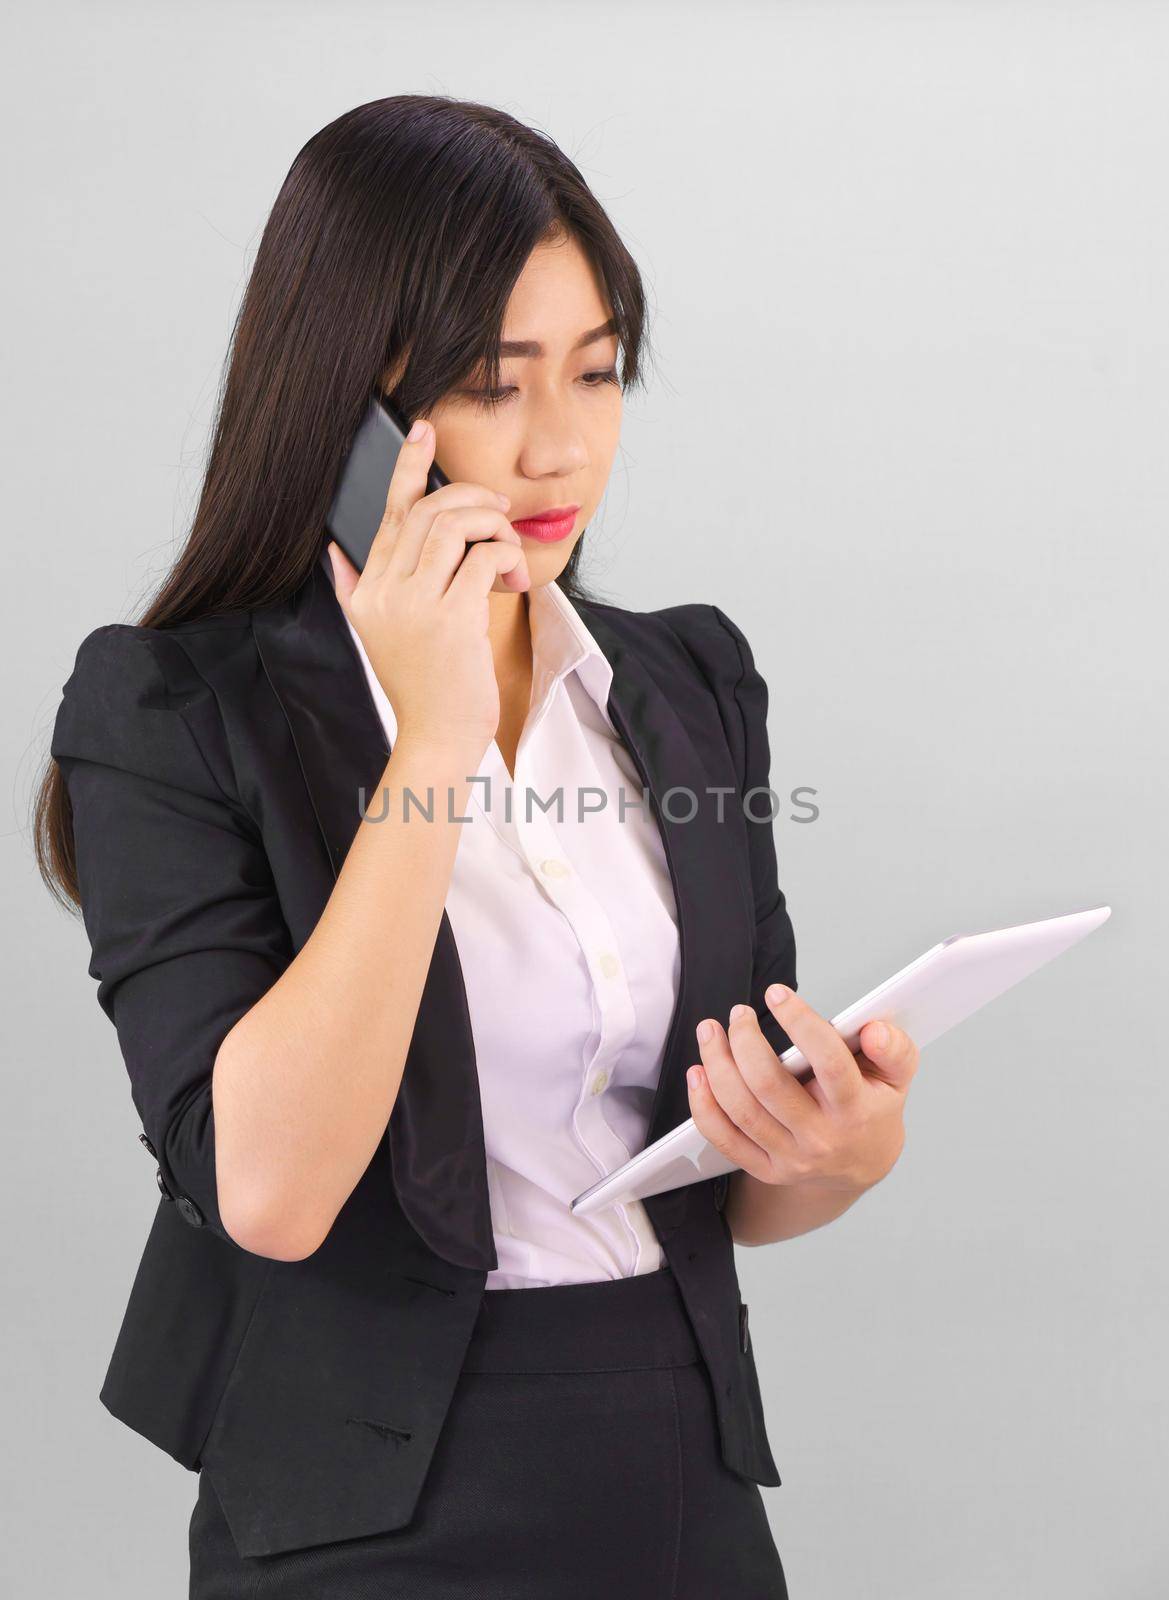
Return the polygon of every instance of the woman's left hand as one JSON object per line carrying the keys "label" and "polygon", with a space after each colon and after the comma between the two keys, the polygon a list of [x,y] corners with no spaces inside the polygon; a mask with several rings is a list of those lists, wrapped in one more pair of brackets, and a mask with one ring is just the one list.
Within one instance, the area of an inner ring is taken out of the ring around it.
{"label": "woman's left hand", "polygon": [[[904,1143],[903,1108],[909,1085],[917,1067],[919,1052],[910,1035],[891,1025],[871,1021],[860,1031],[861,1050],[853,1054],[834,1027],[791,990],[773,984],[764,997],[778,1024],[809,1061],[815,1075],[805,1085],[785,1068],[763,1034],[752,1006],[733,1007],[727,1031],[708,1018],[697,1027],[702,1068],[691,1067],[688,1077],[691,1114],[702,1135],[738,1167],[764,1183],[846,1191],[866,1190],[885,1176],[897,1161]],[[772,999],[778,988],[786,998]]]}

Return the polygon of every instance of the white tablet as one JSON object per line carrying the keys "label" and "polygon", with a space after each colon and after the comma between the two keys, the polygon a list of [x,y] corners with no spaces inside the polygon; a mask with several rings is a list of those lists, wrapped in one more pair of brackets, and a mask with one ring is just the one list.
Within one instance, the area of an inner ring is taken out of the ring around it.
{"label": "white tablet", "polygon": [[[920,1049],[1074,944],[1108,919],[1111,907],[1105,906],[1007,928],[946,938],[830,1020],[852,1051],[858,1051],[860,1029],[871,1020],[885,1020],[906,1031]],[[735,1165],[707,1141],[690,1118],[580,1194],[570,1204],[571,1213],[585,1215],[614,1204],[645,1197],[736,1170]],[[794,1046],[778,1058],[784,1067],[805,1082],[813,1073],[805,1056]]]}

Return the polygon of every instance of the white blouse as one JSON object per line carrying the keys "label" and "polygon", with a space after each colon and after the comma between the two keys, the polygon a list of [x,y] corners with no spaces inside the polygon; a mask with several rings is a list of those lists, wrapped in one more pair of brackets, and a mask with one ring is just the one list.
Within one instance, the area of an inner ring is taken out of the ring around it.
{"label": "white blouse", "polygon": [[[533,653],[532,696],[518,747],[514,784],[494,739],[472,783],[446,904],[462,966],[477,1060],[493,1230],[499,1263],[486,1277],[486,1290],[586,1282],[656,1271],[664,1256],[642,1201],[633,1201],[578,1218],[568,1209],[571,1198],[642,1150],[679,983],[680,959],[676,906],[661,836],[635,765],[606,711],[612,666],[555,580],[527,591]],[[396,717],[357,634],[349,628],[391,748],[396,735]]]}

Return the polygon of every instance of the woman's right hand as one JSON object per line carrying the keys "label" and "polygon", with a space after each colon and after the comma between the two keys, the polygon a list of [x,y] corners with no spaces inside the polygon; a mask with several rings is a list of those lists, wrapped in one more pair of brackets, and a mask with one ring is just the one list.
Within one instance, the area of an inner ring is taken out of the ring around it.
{"label": "woman's right hand", "polygon": [[477,764],[497,732],[501,706],[488,633],[489,593],[498,577],[510,592],[526,590],[531,584],[522,542],[505,514],[508,498],[476,483],[452,483],[424,494],[435,446],[434,426],[426,422],[424,437],[403,443],[389,487],[384,515],[360,574],[333,540],[328,545],[338,601],[357,633],[394,711],[399,739],[407,737],[465,752]]}

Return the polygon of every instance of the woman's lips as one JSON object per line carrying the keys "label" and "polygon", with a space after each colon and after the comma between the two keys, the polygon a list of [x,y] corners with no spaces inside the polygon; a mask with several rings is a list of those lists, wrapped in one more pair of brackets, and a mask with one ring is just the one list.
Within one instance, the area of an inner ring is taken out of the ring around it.
{"label": "woman's lips", "polygon": [[572,532],[580,506],[571,506],[535,516],[513,520],[512,525],[521,536],[535,539],[541,542],[556,542],[566,537]]}

